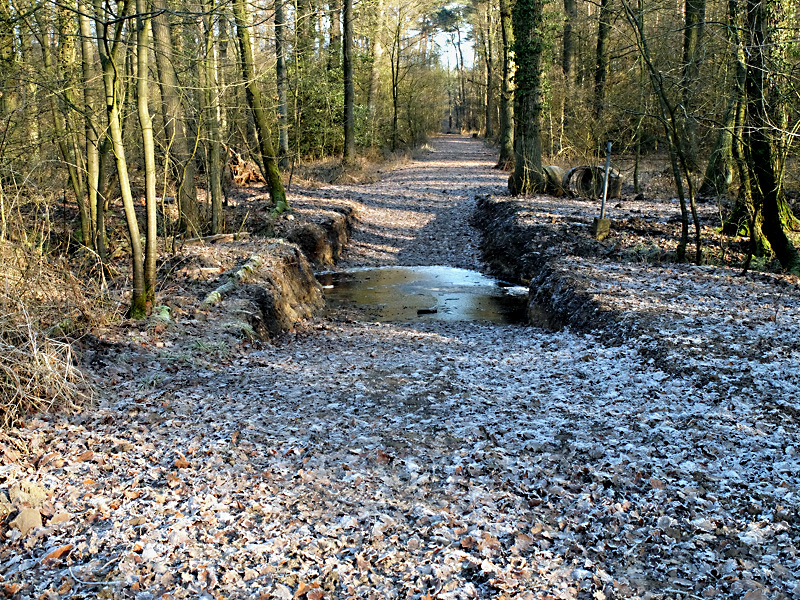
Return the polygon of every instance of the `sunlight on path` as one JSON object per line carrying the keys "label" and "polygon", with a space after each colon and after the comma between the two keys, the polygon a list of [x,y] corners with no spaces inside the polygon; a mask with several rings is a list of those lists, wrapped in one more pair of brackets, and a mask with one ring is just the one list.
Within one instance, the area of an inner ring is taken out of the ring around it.
{"label": "sunlight on path", "polygon": [[392,265],[449,265],[474,269],[478,267],[477,234],[467,223],[474,196],[481,193],[504,193],[507,174],[493,169],[495,154],[482,141],[462,136],[438,136],[430,141],[431,152],[388,173],[383,181],[365,186],[337,186],[334,190],[358,203],[359,223],[340,267]]}

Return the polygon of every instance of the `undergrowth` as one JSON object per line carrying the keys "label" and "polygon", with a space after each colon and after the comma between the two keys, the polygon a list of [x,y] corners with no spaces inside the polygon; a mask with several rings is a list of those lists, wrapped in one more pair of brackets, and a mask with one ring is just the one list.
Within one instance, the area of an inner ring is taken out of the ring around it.
{"label": "undergrowth", "polygon": [[108,308],[99,306],[100,288],[92,277],[78,278],[65,260],[46,256],[36,249],[0,240],[0,427],[10,427],[20,422],[25,416],[35,412],[61,410],[75,412],[91,395],[91,386],[78,366],[72,340],[97,321],[108,316]]}

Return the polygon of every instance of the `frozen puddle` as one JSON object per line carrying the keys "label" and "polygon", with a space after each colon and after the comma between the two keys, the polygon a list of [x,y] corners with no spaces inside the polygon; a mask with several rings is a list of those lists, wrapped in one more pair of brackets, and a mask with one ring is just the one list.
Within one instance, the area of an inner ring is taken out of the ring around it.
{"label": "frozen puddle", "polygon": [[421,320],[478,321],[507,324],[523,322],[527,295],[527,288],[509,285],[471,270],[440,266],[426,266],[408,267],[390,266],[392,267],[359,268],[338,272],[327,272],[316,275],[324,287],[326,301],[331,309],[344,308],[365,311],[369,320],[388,322],[404,322]]}

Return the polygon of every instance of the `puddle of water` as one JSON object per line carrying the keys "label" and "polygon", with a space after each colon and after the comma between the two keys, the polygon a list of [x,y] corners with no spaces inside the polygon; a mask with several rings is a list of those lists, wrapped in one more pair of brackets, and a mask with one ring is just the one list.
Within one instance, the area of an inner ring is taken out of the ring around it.
{"label": "puddle of water", "polygon": [[422,320],[483,321],[497,323],[520,323],[524,321],[527,289],[509,285],[471,270],[439,266],[395,267],[361,268],[338,272],[327,272],[316,275],[324,288],[325,296],[330,308],[347,308],[365,311],[369,320],[388,322],[402,322]]}

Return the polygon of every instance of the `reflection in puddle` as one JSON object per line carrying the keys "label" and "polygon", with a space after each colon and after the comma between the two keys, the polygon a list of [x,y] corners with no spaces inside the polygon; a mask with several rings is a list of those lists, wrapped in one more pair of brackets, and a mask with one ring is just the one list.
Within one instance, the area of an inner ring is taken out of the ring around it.
{"label": "reflection in puddle", "polygon": [[471,270],[437,266],[415,267],[387,267],[354,269],[341,272],[327,272],[316,275],[324,289],[326,301],[331,309],[343,308],[364,310],[368,320],[401,322],[421,320],[484,321],[499,323],[520,323],[524,320],[527,289],[509,285]]}

